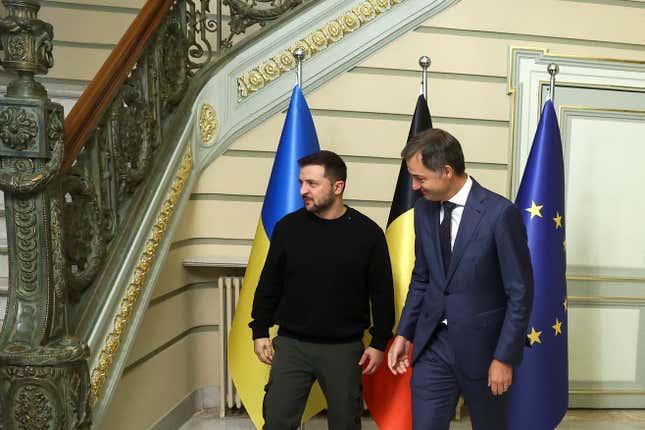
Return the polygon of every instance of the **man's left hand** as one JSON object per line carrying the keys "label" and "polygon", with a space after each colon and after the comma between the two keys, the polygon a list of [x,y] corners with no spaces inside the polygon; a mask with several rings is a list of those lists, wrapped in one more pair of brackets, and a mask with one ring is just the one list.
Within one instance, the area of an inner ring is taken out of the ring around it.
{"label": "man's left hand", "polygon": [[496,396],[504,394],[510,387],[512,382],[513,372],[512,366],[495,359],[493,359],[488,372],[488,386],[490,387],[492,394]]}
{"label": "man's left hand", "polygon": [[364,352],[360,359],[358,363],[360,367],[361,366],[365,365],[362,372],[363,375],[370,375],[374,373],[383,360],[384,356],[384,352],[379,350],[372,347],[368,347]]}

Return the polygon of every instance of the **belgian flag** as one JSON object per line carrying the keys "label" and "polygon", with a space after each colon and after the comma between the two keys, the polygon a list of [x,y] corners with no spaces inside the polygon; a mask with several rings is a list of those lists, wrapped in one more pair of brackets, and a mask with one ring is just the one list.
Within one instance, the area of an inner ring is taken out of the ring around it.
{"label": "belgian flag", "polygon": [[[386,235],[393,272],[396,319],[397,326],[406,300],[415,258],[414,249],[414,203],[421,197],[421,193],[412,190],[412,178],[408,172],[404,159],[401,165],[386,229]],[[412,428],[410,381],[411,375],[410,371],[403,375],[393,375],[388,368],[385,361],[375,373],[363,378],[364,397],[371,414],[380,430],[404,430]],[[418,98],[407,140],[433,126],[426,100],[422,93]]]}

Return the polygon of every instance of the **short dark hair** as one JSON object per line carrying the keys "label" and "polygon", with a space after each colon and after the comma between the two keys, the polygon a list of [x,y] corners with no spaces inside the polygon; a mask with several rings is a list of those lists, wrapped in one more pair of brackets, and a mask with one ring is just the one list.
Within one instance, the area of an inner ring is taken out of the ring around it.
{"label": "short dark hair", "polygon": [[423,164],[430,170],[437,171],[445,165],[450,165],[458,176],[464,175],[465,169],[465,165],[463,152],[459,141],[449,133],[441,129],[433,128],[422,132],[412,137],[407,143],[401,153],[401,157],[405,160],[412,158],[417,153],[421,152]]}
{"label": "short dark hair", "polygon": [[298,159],[298,163],[301,168],[310,165],[318,165],[323,167],[325,171],[324,176],[330,180],[333,183],[340,180],[346,183],[347,172],[347,168],[345,163],[339,155],[331,151],[325,150],[321,150],[304,157]]}

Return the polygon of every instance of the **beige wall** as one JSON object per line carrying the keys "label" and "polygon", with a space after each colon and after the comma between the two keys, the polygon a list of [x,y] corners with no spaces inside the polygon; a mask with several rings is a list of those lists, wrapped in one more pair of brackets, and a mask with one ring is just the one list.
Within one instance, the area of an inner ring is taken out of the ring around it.
{"label": "beige wall", "polygon": [[91,80],[136,16],[140,8],[146,0],[64,0],[42,6],[39,14],[39,18],[54,25],[54,66],[48,73],[47,78],[79,81],[79,83],[87,83]]}
{"label": "beige wall", "polygon": [[[349,169],[347,197],[349,204],[371,216],[384,228],[399,164],[398,153],[403,145],[418,92],[419,78],[417,60],[424,53],[432,58],[429,80],[429,100],[435,126],[448,129],[462,141],[470,173],[485,186],[505,195],[508,191],[510,99],[507,92],[509,46],[544,48],[558,54],[645,60],[644,7],[628,1],[506,0],[463,0],[454,6],[382,49],[359,66],[312,93],[304,89],[315,120],[321,147],[339,152],[346,159]],[[194,332],[168,347],[163,346],[192,327],[217,324],[217,296],[208,288],[194,290],[184,288],[191,283],[214,281],[221,272],[188,271],[182,267],[182,261],[189,258],[248,257],[284,116],[280,113],[242,137],[204,171],[184,212],[155,294],[159,301],[149,309],[130,362],[157,351],[150,357],[127,372],[119,386],[107,420],[108,428],[145,428],[197,388],[216,383],[221,366],[212,347],[219,332]],[[133,416],[141,417],[135,424],[128,419]],[[119,22],[123,17],[118,14],[111,18]]]}
{"label": "beige wall", "polygon": [[[429,103],[434,125],[452,131],[463,144],[469,171],[481,183],[504,195],[508,194],[508,171],[510,104],[507,85],[509,46],[544,48],[559,54],[645,60],[645,37],[641,23],[645,21],[645,7],[630,7],[630,2],[613,2],[546,0],[538,2],[510,0],[463,0],[384,48],[356,68],[311,93],[304,89],[313,114],[321,147],[339,152],[349,164],[347,197],[352,205],[369,214],[384,228],[400,161],[398,155],[404,143],[419,87],[418,57],[424,53],[433,59],[429,79]],[[186,211],[177,235],[184,245],[191,245],[193,256],[225,256],[231,254],[239,255],[243,243],[250,248],[284,116],[280,113],[242,137],[222,156],[213,162],[203,173],[193,192],[193,200]],[[200,238],[199,245],[189,238]]]}
{"label": "beige wall", "polygon": [[[146,314],[134,347],[128,359],[127,366],[108,411],[103,425],[105,429],[136,430],[148,428],[166,414],[191,393],[201,388],[218,384],[220,372],[218,349],[220,343],[218,291],[209,284],[198,284],[153,300]],[[164,291],[162,280],[159,291]]]}
{"label": "beige wall", "polygon": [[220,348],[221,340],[220,324],[221,320],[219,294],[216,281],[220,275],[240,275],[242,271],[233,269],[183,269],[180,262],[194,254],[190,245],[171,250],[163,268],[131,353],[127,360],[126,369],[120,381],[103,423],[104,429],[135,430],[149,428],[194,392],[200,389],[219,385],[221,370]]}

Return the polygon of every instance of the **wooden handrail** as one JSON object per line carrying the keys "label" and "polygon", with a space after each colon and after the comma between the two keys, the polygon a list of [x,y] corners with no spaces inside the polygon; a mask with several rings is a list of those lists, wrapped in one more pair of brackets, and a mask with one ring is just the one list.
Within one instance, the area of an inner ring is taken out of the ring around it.
{"label": "wooden handrail", "polygon": [[65,139],[65,155],[61,168],[62,172],[66,171],[72,164],[84,146],[87,139],[95,128],[107,108],[112,101],[134,65],[141,55],[143,50],[160,23],[167,14],[169,10],[173,0],[148,0],[96,75],[67,116],[64,123]]}

